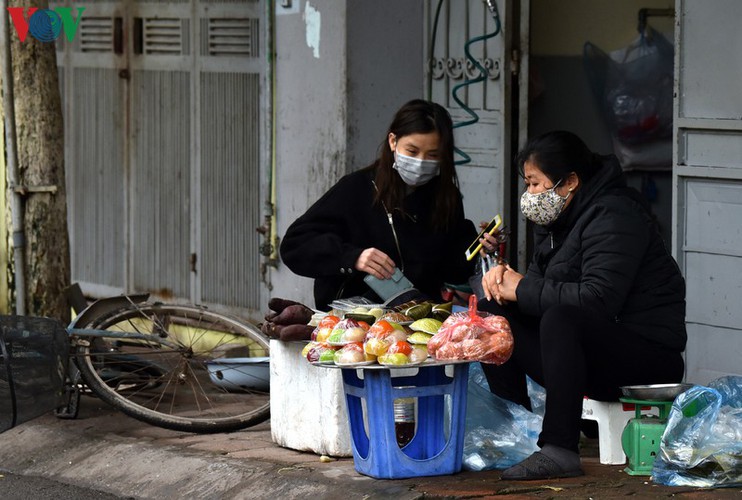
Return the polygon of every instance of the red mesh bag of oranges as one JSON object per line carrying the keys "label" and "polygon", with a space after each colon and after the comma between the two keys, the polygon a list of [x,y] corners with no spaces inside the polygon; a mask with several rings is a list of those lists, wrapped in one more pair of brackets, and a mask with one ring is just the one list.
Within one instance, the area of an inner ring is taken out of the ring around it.
{"label": "red mesh bag of oranges", "polygon": [[439,360],[469,360],[500,365],[507,361],[513,353],[513,338],[509,323],[503,316],[493,315],[486,312],[477,312],[477,297],[472,294],[469,299],[469,311],[453,313],[445,320],[436,334],[429,340],[427,345],[429,354]]}

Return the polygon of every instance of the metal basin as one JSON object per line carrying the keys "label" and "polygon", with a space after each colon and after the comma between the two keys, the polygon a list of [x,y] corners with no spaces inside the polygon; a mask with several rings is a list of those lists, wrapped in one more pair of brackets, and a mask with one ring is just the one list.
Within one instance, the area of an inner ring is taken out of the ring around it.
{"label": "metal basin", "polygon": [[620,388],[624,397],[642,400],[665,401],[672,401],[680,394],[693,387],[693,384],[685,383],[674,383],[672,384],[659,384],[641,385],[623,386]]}

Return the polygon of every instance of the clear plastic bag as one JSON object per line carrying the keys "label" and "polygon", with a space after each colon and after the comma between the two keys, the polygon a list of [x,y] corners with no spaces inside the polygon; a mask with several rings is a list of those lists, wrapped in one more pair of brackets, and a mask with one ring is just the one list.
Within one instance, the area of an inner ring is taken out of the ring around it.
{"label": "clear plastic bag", "polygon": [[695,386],[676,398],[669,414],[667,426],[661,440],[660,451],[655,460],[652,475],[653,482],[673,486],[712,487],[742,486],[742,376],[727,376],[713,381],[708,387]]}
{"label": "clear plastic bag", "polygon": [[509,359],[513,350],[513,338],[509,324],[506,318],[484,312],[477,312],[477,295],[471,295],[469,299],[469,308],[467,312],[452,313],[443,323],[436,334],[428,342],[428,351],[430,355],[440,360],[471,360],[500,365]]}
{"label": "clear plastic bag", "polygon": [[465,433],[463,455],[463,468],[476,471],[508,468],[520,462],[538,450],[537,442],[542,424],[542,416],[530,412],[519,405],[498,397],[490,392],[483,370],[477,362],[470,365]]}
{"label": "clear plastic bag", "polygon": [[611,132],[615,153],[624,169],[669,169],[672,165],[672,151],[674,52],[672,43],[654,29],[648,28],[626,48],[606,53],[588,41],[584,47],[584,58],[586,70],[597,101]]}

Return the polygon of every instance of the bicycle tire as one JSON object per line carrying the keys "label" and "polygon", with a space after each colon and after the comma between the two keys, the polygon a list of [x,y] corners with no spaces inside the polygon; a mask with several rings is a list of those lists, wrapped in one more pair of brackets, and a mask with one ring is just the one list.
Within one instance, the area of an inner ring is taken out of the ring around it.
{"label": "bicycle tire", "polygon": [[[96,331],[95,335],[78,334],[76,339],[75,358],[84,382],[96,396],[127,415],[150,424],[173,430],[200,433],[226,432],[245,428],[267,420],[270,415],[268,388],[250,387],[250,382],[235,381],[235,377],[245,377],[241,365],[233,365],[230,360],[245,362],[245,358],[267,357],[269,348],[268,339],[254,326],[223,314],[211,311],[203,307],[152,303],[130,305],[93,319],[81,327]],[[136,340],[120,332],[140,334]],[[222,369],[229,369],[231,377],[224,378]]]}

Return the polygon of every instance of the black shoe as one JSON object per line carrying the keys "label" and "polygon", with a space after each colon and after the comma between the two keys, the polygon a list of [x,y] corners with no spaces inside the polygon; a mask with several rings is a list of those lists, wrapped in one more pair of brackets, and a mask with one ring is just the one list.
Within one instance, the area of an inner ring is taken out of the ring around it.
{"label": "black shoe", "polygon": [[535,452],[518,464],[503,471],[501,478],[504,480],[532,480],[562,478],[573,477],[584,475],[584,473],[580,467],[573,469],[565,469],[552,459],[540,452]]}

